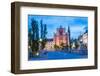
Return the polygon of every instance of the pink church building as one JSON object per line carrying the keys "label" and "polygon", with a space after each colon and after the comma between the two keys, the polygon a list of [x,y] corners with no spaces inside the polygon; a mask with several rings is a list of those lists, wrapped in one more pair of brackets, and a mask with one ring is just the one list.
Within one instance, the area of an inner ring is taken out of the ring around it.
{"label": "pink church building", "polygon": [[58,28],[57,29],[57,30],[55,34],[54,33],[54,37],[53,40],[55,45],[60,46],[63,44],[64,46],[68,45],[68,39],[69,41],[68,37],[69,39],[68,34],[66,31],[66,29],[61,26]]}

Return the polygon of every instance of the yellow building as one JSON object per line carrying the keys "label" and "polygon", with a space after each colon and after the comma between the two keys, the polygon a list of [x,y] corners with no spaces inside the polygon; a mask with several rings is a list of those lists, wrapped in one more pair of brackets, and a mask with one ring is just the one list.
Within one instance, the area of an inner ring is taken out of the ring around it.
{"label": "yellow building", "polygon": [[45,50],[50,51],[54,51],[54,43],[53,39],[48,39],[45,46]]}

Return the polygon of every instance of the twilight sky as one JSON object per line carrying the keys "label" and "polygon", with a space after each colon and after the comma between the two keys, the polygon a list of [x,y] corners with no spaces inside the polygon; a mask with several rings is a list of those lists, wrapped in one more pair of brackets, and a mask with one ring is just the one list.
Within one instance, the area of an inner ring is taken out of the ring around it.
{"label": "twilight sky", "polygon": [[61,26],[65,28],[67,33],[68,25],[70,27],[71,37],[71,38],[75,38],[73,39],[78,38],[79,35],[84,33],[85,32],[85,28],[88,28],[88,17],[84,17],[70,16],[56,16],[48,15],[50,16],[42,15],[28,15],[28,29],[31,28],[31,19],[34,18],[37,22],[38,20],[39,28],[40,30],[40,21],[43,20],[43,24],[46,24],[47,26],[47,30],[48,34],[47,32],[47,38],[53,38],[53,36],[56,31],[56,29],[60,27]]}

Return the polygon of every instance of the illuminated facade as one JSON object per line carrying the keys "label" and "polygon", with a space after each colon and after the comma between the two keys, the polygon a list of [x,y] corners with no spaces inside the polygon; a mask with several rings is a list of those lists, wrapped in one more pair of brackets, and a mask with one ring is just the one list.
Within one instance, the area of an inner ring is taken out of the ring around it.
{"label": "illuminated facade", "polygon": [[84,33],[81,37],[80,40],[83,44],[87,46],[88,44],[88,33]]}
{"label": "illuminated facade", "polygon": [[45,46],[45,50],[49,50],[47,51],[51,50],[49,51],[54,50],[54,46],[56,45],[58,47],[64,46],[68,46],[69,44],[70,38],[69,37],[69,33],[66,32],[66,29],[61,26],[58,28],[57,29],[55,34],[54,32],[54,37],[51,39],[47,39],[47,42]]}
{"label": "illuminated facade", "polygon": [[60,28],[57,28],[57,30],[55,34],[54,35],[54,41],[55,45],[59,46],[60,47],[63,43],[64,46],[68,45],[68,35],[65,28],[64,28],[60,26]]}
{"label": "illuminated facade", "polygon": [[70,36],[69,32],[70,30],[68,26],[68,32],[66,32],[66,29],[61,26],[58,28],[57,29],[55,34],[54,32],[54,37],[51,39],[47,39],[46,45],[45,46],[45,50],[52,51],[56,50],[55,49],[54,45],[55,46],[59,47],[64,46],[68,46],[70,44],[70,40],[69,36]]}

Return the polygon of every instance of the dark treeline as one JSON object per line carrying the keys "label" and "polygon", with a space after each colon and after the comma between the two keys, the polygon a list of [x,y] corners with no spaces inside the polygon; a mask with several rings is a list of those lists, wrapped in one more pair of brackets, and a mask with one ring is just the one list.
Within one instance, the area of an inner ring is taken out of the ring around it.
{"label": "dark treeline", "polygon": [[[39,47],[41,43],[41,50],[44,49],[46,43],[47,37],[46,39],[47,29],[47,25],[42,23],[44,22],[41,20],[40,23],[33,18],[31,20],[31,27],[28,32],[28,44],[30,47],[34,56],[35,55],[40,52],[39,51],[40,48]],[[40,25],[39,26],[39,24],[40,24]],[[40,28],[39,29],[39,27],[40,27]]]}

